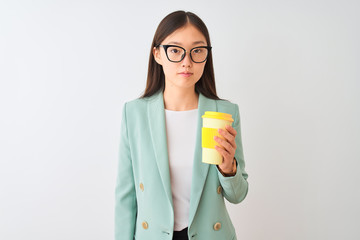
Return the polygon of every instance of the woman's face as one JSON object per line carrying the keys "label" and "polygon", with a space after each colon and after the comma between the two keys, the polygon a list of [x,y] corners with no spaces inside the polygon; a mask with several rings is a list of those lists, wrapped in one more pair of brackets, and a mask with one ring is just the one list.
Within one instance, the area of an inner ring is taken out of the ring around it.
{"label": "woman's face", "polygon": [[[186,54],[184,58],[181,62],[170,62],[167,57],[165,51],[164,47],[154,48],[153,51],[154,57],[158,64],[162,65],[165,77],[165,81],[166,87],[177,88],[189,89],[190,88],[194,89],[195,84],[201,77],[203,73],[204,67],[207,61],[200,63],[196,63],[191,60],[189,53],[190,49],[199,46],[207,46],[206,40],[203,34],[192,25],[188,24],[182,28],[178,29],[167,37],[161,44],[164,45],[176,45],[182,47],[186,50]],[[183,72],[187,72],[191,73],[190,75],[182,74]]]}

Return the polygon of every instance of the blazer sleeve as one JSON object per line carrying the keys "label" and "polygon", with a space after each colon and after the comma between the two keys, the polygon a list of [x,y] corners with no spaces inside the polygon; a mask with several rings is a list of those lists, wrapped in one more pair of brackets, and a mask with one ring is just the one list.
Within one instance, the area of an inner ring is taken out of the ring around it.
{"label": "blazer sleeve", "polygon": [[219,180],[221,185],[223,189],[223,195],[229,202],[237,204],[244,200],[248,192],[248,183],[247,181],[248,175],[245,170],[245,165],[241,135],[240,121],[239,108],[237,104],[234,104],[235,108],[235,113],[233,125],[232,127],[236,130],[237,133],[235,139],[236,144],[237,148],[236,147],[235,157],[237,166],[236,175],[229,177],[225,177],[218,171]]}
{"label": "blazer sleeve", "polygon": [[126,106],[126,102],[123,107],[122,116],[120,141],[118,161],[116,182],[115,191],[115,224],[114,228],[115,232],[115,240],[133,240],[134,236],[136,220],[137,208],[136,195],[131,156],[128,134],[127,121]]}

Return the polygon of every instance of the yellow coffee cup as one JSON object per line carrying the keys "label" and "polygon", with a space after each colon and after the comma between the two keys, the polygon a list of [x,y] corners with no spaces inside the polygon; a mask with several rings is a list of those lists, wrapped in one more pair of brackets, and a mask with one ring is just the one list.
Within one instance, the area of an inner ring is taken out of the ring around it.
{"label": "yellow coffee cup", "polygon": [[219,143],[215,141],[214,136],[218,136],[222,139],[226,139],[218,132],[219,127],[220,128],[225,130],[225,126],[228,125],[232,126],[233,119],[231,114],[210,111],[206,111],[204,115],[202,116],[203,120],[202,135],[202,162],[210,164],[221,164],[223,158],[221,154],[215,149],[215,145],[220,146],[218,147],[224,148]]}

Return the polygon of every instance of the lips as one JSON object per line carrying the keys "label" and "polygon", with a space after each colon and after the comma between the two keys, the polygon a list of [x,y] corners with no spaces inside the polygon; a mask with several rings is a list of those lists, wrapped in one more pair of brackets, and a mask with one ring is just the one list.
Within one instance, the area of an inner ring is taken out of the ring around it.
{"label": "lips", "polygon": [[188,77],[192,75],[194,73],[188,72],[182,72],[178,74],[182,75],[180,76]]}

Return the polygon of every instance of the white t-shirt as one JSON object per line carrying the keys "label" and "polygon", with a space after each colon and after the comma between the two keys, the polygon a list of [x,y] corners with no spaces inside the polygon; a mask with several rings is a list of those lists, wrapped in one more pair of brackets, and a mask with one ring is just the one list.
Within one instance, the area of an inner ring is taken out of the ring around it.
{"label": "white t-shirt", "polygon": [[197,124],[198,109],[183,111],[174,111],[165,109],[166,126],[169,160],[172,194],[174,209],[174,231],[179,231],[187,227],[189,223],[189,217],[190,197],[192,176],[192,172],[196,138]]}

